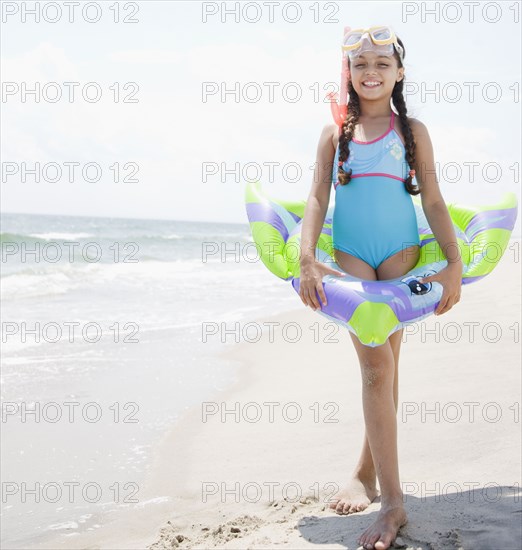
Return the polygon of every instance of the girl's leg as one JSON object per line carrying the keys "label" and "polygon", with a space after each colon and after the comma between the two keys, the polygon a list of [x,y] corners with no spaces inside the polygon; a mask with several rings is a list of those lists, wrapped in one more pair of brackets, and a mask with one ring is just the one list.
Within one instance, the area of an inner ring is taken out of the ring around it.
{"label": "girl's leg", "polygon": [[[345,487],[332,496],[329,506],[339,514],[346,514],[364,510],[378,495],[376,484],[376,474],[367,438],[365,433],[362,451],[358,462]],[[335,255],[338,265],[347,272],[354,276],[369,280],[377,280],[377,275],[374,269],[365,262],[349,254],[336,250]],[[358,340],[351,332],[352,340]]]}
{"label": "girl's leg", "polygon": [[[376,473],[366,431],[359,460],[345,487],[333,496],[329,506],[339,514],[346,514],[359,512],[367,508],[372,501],[379,495],[376,485]],[[336,250],[336,260],[341,268],[355,276],[368,280],[377,280],[377,272],[369,265],[361,260],[341,251]],[[398,367],[402,329],[392,334],[389,338],[393,351],[394,359],[394,377],[393,390],[395,408],[397,411],[398,403]],[[362,346],[354,334],[350,333],[355,347]],[[383,273],[382,268],[386,266],[384,262],[379,267],[381,275],[387,275],[389,271]]]}
{"label": "girl's leg", "polygon": [[[363,407],[369,442],[382,494],[381,509],[376,520],[364,531],[358,541],[364,548],[382,550],[389,548],[401,526],[407,522],[399,476],[397,445],[397,425],[396,414],[398,407],[398,361],[403,332],[400,330],[391,335],[385,344],[373,350],[382,348],[382,355],[374,354],[370,351],[362,349],[360,342],[355,346],[359,355],[363,377]],[[391,257],[380,265],[377,270],[379,280],[396,278],[406,273],[415,266],[418,259],[418,250],[414,247],[407,252],[417,252],[413,255],[398,253]]]}
{"label": "girl's leg", "polygon": [[[375,468],[369,444],[366,429],[363,444],[359,460],[346,487],[341,491],[338,492],[330,507],[340,514],[346,514],[358,512],[364,510],[378,494],[376,487],[376,475]],[[403,328],[390,335],[389,339],[392,349],[394,357],[394,369],[393,392],[395,410],[398,411],[398,371],[400,350]],[[355,346],[358,341],[354,334],[350,333]]]}
{"label": "girl's leg", "polygon": [[381,509],[376,520],[361,536],[358,542],[370,548],[382,549],[387,548],[395,537],[398,530],[407,520],[403,504],[403,498],[399,476],[397,441],[396,403],[394,397],[395,359],[391,343],[389,338],[384,345],[373,348],[354,341],[360,362],[362,379],[363,408],[369,445],[381,491]]}

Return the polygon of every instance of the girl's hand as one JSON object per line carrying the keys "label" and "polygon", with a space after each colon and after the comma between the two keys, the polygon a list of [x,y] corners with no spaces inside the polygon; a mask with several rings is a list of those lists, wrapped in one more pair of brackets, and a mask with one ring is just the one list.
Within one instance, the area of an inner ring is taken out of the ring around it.
{"label": "girl's hand", "polygon": [[328,305],[322,284],[322,278],[328,274],[344,277],[346,273],[340,271],[332,268],[321,262],[316,261],[315,258],[301,263],[301,269],[299,295],[305,306],[310,306],[314,310],[321,308],[317,297],[316,290],[323,305]]}
{"label": "girl's hand", "polygon": [[462,262],[452,262],[439,272],[435,274],[419,279],[421,283],[436,281],[443,285],[443,293],[440,301],[434,313],[436,315],[442,314],[450,310],[454,305],[460,301],[462,278]]}

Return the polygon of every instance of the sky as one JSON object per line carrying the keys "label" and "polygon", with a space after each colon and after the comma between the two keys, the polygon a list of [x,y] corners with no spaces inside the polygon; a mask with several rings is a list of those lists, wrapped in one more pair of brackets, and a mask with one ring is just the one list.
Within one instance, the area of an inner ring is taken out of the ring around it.
{"label": "sky", "polygon": [[[260,179],[266,192],[275,198],[306,199],[310,189],[318,141],[324,125],[334,122],[325,93],[339,89],[342,53],[340,48],[345,25],[356,28],[389,23],[406,46],[405,70],[408,114],[426,124],[433,144],[440,188],[446,202],[480,205],[497,203],[507,191],[520,195],[521,110],[520,105],[521,53],[520,3],[512,2],[478,2],[474,9],[452,2],[182,2],[176,1],[116,2],[97,0],[85,11],[85,1],[71,15],[61,3],[62,14],[45,2],[2,2],[1,77],[3,82],[1,110],[1,211],[8,212],[247,223],[243,192],[248,179]],[[38,23],[33,13],[23,13],[21,3],[33,9],[38,3]],[[520,215],[514,233],[520,235]],[[24,93],[38,86],[36,94]]]}

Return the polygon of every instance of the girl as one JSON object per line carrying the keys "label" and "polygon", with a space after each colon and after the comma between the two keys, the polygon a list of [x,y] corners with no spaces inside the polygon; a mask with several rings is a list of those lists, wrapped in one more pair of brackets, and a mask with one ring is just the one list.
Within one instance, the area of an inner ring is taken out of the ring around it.
{"label": "girl", "polygon": [[[448,263],[443,270],[422,280],[440,282],[444,292],[434,314],[445,313],[460,300],[462,264],[452,223],[436,179],[432,146],[426,125],[408,116],[403,92],[405,47],[389,26],[351,31],[346,35],[343,50],[347,52],[349,64],[348,83],[349,100],[347,114],[340,132],[335,124],[325,126],[319,140],[315,173],[305,212],[301,238],[301,269],[300,296],[304,304],[315,310],[327,302],[321,280],[327,273],[343,277],[343,273],[315,260],[315,249],[329,203],[331,183],[335,186],[336,197],[332,228],[334,257],[338,265],[353,276],[368,280],[400,278],[416,265],[420,252],[418,229],[411,195],[421,194],[423,211]],[[360,362],[365,433],[361,454],[345,488],[336,494],[330,506],[340,515],[362,511],[377,497],[376,478],[379,482],[381,506],[377,519],[363,532],[358,541],[365,549],[383,550],[390,547],[401,526],[407,522],[399,476],[397,449],[398,363],[403,329],[393,333],[383,345],[372,348],[364,345],[350,332]],[[418,187],[411,181],[416,173]],[[398,115],[391,110],[391,99]],[[333,158],[336,163],[332,174]]]}

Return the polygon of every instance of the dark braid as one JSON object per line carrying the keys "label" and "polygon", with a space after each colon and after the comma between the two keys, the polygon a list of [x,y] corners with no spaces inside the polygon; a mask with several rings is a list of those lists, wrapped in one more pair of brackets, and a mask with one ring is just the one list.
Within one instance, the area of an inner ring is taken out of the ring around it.
{"label": "dark braid", "polygon": [[[338,183],[341,185],[346,185],[351,181],[352,169],[347,172],[343,169],[342,164],[347,161],[350,152],[349,147],[349,143],[354,136],[355,127],[359,119],[360,113],[360,107],[359,98],[349,79],[347,87],[349,94],[349,100],[346,120],[344,121],[339,138],[339,150]],[[415,140],[408,120],[406,103],[403,95],[404,77],[401,81],[396,82],[392,94],[392,101],[398,113],[402,132],[404,136],[405,140],[406,161],[411,170],[415,161]],[[409,173],[404,183],[407,192],[415,196],[421,192],[420,188],[412,184],[413,177]],[[396,51],[394,51],[394,56],[397,60],[399,68],[404,67]],[[402,41],[398,38],[399,44],[403,47],[404,57],[406,52]]]}
{"label": "dark braid", "polygon": [[351,181],[352,169],[347,172],[342,168],[343,163],[349,158],[349,143],[352,139],[354,135],[356,125],[359,119],[360,111],[359,97],[355,91],[350,80],[348,84],[349,99],[346,119],[343,123],[342,130],[339,139],[338,183],[342,185],[348,184]]}

